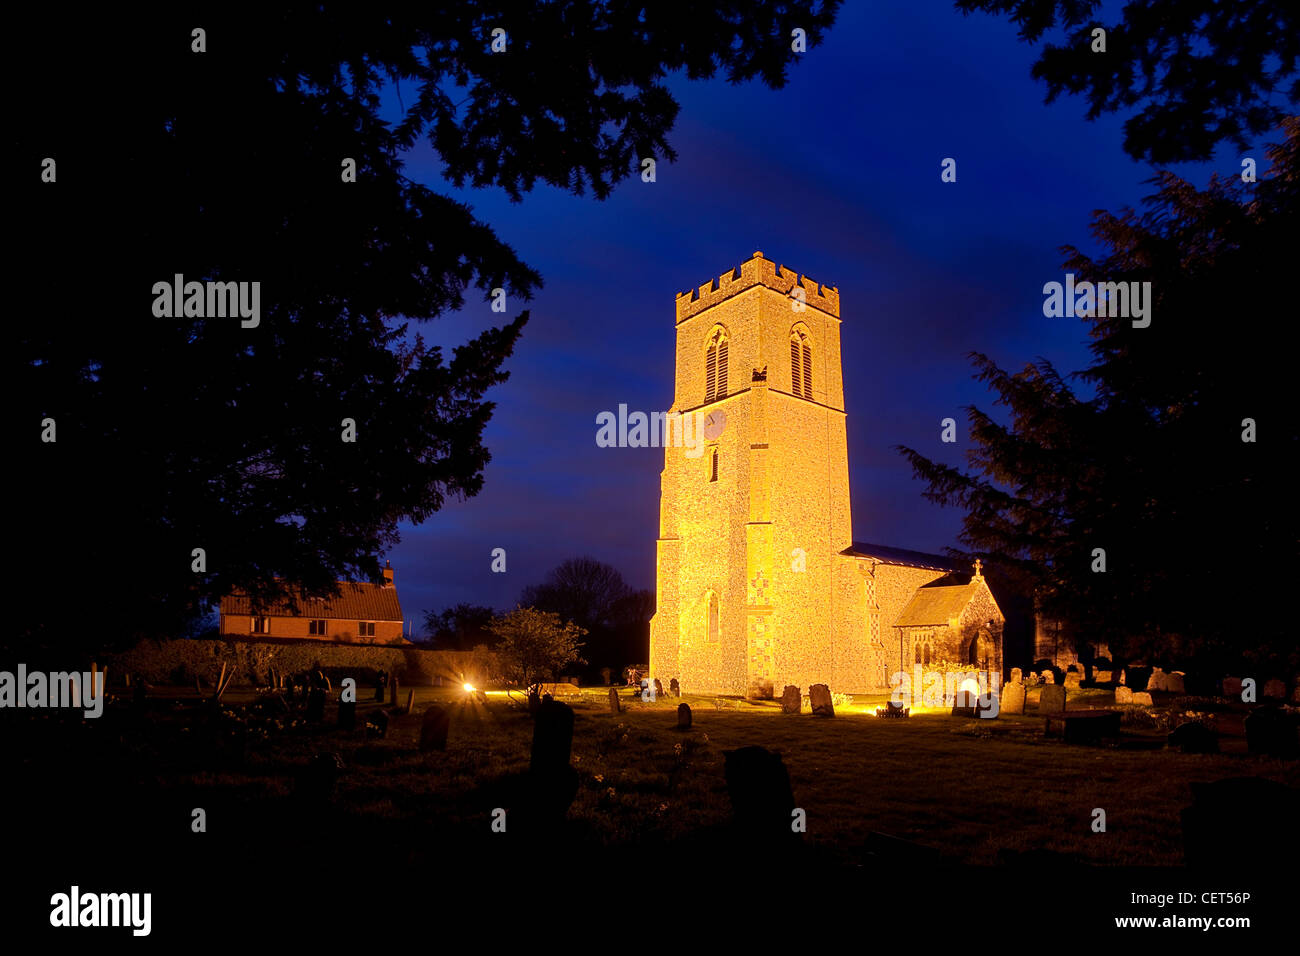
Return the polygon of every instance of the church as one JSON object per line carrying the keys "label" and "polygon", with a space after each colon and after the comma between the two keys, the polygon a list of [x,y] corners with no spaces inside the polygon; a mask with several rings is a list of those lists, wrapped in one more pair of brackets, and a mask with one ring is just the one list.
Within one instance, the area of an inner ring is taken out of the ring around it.
{"label": "church", "polygon": [[667,445],[661,480],[660,524],[656,555],[657,601],[650,631],[650,672],[666,686],[675,677],[684,692],[772,697],[788,685],[827,684],[834,693],[871,693],[890,689],[890,675],[920,665],[938,670],[978,670],[1001,676],[1004,617],[977,563],[966,569],[941,556],[853,541],[838,292],[786,269],[756,253],[733,271],[676,298],[675,395],[669,414],[696,415],[704,453]]}

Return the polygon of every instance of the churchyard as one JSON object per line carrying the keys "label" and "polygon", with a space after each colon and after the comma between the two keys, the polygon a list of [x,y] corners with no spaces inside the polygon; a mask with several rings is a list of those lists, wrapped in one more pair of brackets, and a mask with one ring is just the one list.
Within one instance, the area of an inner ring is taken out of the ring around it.
{"label": "churchyard", "polygon": [[[616,714],[606,687],[563,689],[574,716],[571,761],[578,789],[557,840],[569,853],[654,847],[654,853],[691,855],[731,820],[723,752],[755,744],[780,754],[788,771],[795,804],[806,812],[805,847],[828,863],[873,865],[863,849],[877,832],[934,849],[940,861],[976,865],[1048,859],[1102,865],[1178,865],[1184,861],[1180,812],[1192,802],[1191,784],[1233,777],[1260,777],[1300,787],[1300,762],[1248,754],[1242,726],[1249,707],[1234,700],[1156,694],[1153,707],[1116,707],[1112,690],[1070,687],[1067,711],[1116,708],[1122,733],[1098,744],[1078,745],[1045,735],[1037,686],[1027,689],[1024,715],[1001,713],[996,719],[962,718],[937,709],[896,721],[875,716],[886,696],[837,697],[834,718],[783,713],[781,702],[684,695],[645,702],[633,688],[619,687]],[[53,798],[75,769],[79,796],[90,796],[101,779],[108,802],[128,792],[148,830],[187,829],[192,808],[203,807],[208,826],[233,853],[252,853],[281,839],[296,840],[326,819],[333,839],[360,846],[382,846],[385,860],[420,862],[455,846],[490,851],[507,845],[491,824],[506,783],[528,771],[535,722],[520,696],[419,685],[377,702],[370,687],[360,687],[352,728],[340,727],[337,686],[324,704],[232,687],[216,710],[191,687],[153,687],[143,701],[118,692],[99,721],[35,715],[25,735],[6,735],[9,747],[26,740],[28,767],[54,762],[70,771],[31,775],[34,790],[47,781]],[[1166,746],[1168,731],[1192,715],[1211,722],[1219,734],[1219,753],[1183,753]],[[678,729],[681,703],[690,707],[689,729]],[[1105,810],[1105,832],[1093,828],[1097,807]],[[446,722],[423,719],[435,706],[445,712]]]}

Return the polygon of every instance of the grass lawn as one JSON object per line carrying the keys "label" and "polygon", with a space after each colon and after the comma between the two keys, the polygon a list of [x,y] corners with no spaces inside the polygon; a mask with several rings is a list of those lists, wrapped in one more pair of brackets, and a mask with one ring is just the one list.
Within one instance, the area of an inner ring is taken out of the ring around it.
{"label": "grass lawn", "polygon": [[[1029,695],[1030,716],[975,721],[934,712],[891,721],[871,716],[884,699],[861,697],[829,719],[780,714],[780,704],[684,696],[694,713],[692,730],[676,731],[676,700],[642,703],[631,688],[620,688],[623,714],[609,714],[606,688],[590,688],[568,701],[576,714],[572,761],[582,783],[570,813],[571,841],[585,848],[689,847],[700,835],[719,831],[730,817],[723,772],[724,751],[755,743],[780,752],[789,770],[797,804],[807,812],[807,841],[819,855],[841,863],[859,863],[866,835],[875,830],[936,847],[953,863],[996,863],[1000,851],[1049,850],[1089,864],[1177,865],[1183,862],[1179,811],[1190,803],[1189,783],[1235,776],[1264,776],[1300,787],[1298,763],[1248,756],[1241,736],[1242,704],[1165,697],[1151,713],[1133,711],[1125,720],[1125,739],[1117,746],[1078,746],[1044,738],[1033,689]],[[467,703],[452,690],[417,688],[413,715],[394,717],[385,739],[367,739],[361,726],[377,706],[362,687],[356,732],[336,731],[332,703],[321,727],[305,725],[300,709],[277,719],[252,706],[253,693],[229,692],[224,715],[207,724],[192,690],[162,689],[145,726],[123,723],[112,711],[127,704],[116,702],[94,735],[113,755],[117,783],[135,786],[157,814],[197,806],[233,809],[251,828],[243,837],[256,840],[295,819],[287,809],[295,775],[316,752],[337,752],[346,768],[337,785],[331,827],[349,826],[358,839],[390,839],[408,847],[413,860],[442,843],[487,839],[500,781],[527,768],[533,722],[516,701],[495,693],[484,703]],[[1169,714],[1214,709],[1225,752],[1217,755],[1183,755],[1163,748]],[[447,752],[422,755],[416,750],[422,710],[435,703],[452,709]],[[1099,706],[1113,699],[1109,691],[1070,690],[1071,709]],[[258,726],[237,754],[222,742]],[[1106,810],[1106,833],[1092,832],[1094,807]],[[62,736],[97,722],[49,727]]]}

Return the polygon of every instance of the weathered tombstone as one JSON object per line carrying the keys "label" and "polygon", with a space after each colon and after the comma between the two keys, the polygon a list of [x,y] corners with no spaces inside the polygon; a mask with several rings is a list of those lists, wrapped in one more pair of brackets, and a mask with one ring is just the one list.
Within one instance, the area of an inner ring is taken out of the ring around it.
{"label": "weathered tombstone", "polygon": [[1256,708],[1244,720],[1248,749],[1251,754],[1264,755],[1287,759],[1295,758],[1300,752],[1300,743],[1297,739],[1297,728],[1294,718],[1285,711],[1272,705]]}
{"label": "weathered tombstone", "polygon": [[1066,708],[1066,686],[1049,683],[1041,689],[1038,705],[1038,712],[1047,714],[1064,712]]}
{"label": "weathered tombstone", "polygon": [[1186,754],[1206,754],[1219,752],[1219,742],[1217,733],[1204,723],[1197,721],[1189,721],[1178,726],[1168,736],[1168,745]]}
{"label": "weathered tombstone", "polygon": [[543,771],[569,766],[574,724],[574,712],[569,706],[551,699],[543,701],[537,711],[531,752],[530,769],[534,771]]}
{"label": "weathered tombstone", "polygon": [[765,841],[798,838],[791,825],[795,803],[788,772],[780,755],[759,746],[748,746],[734,751],[724,751],[726,783],[732,806],[734,823],[743,833]]}
{"label": "weathered tombstone", "polygon": [[382,703],[385,696],[385,690],[387,682],[387,675],[386,671],[380,670],[377,675],[377,681],[374,696],[375,700]]}
{"label": "weathered tombstone", "polygon": [[340,729],[349,731],[355,729],[356,717],[356,709],[357,705],[356,701],[351,701],[347,702],[341,701],[338,705],[337,724]]}
{"label": "weathered tombstone", "polygon": [[785,685],[782,696],[782,712],[786,714],[800,714],[802,707],[802,699],[800,688],[794,685]]}
{"label": "weathered tombstone", "polygon": [[1129,687],[1121,685],[1115,688],[1115,704],[1132,704],[1133,692]]}
{"label": "weathered tombstone", "polygon": [[1022,683],[1016,682],[1002,686],[1000,706],[1002,710],[1009,714],[1023,715],[1025,711],[1026,686]]}
{"label": "weathered tombstone", "polygon": [[1011,668],[1011,673],[1010,682],[1018,684],[1023,682],[1023,674],[1022,669],[1018,667]]}
{"label": "weathered tombstone", "polygon": [[389,685],[389,690],[390,698],[389,703],[390,707],[396,709],[398,704],[399,680],[395,674],[390,678]]}
{"label": "weathered tombstone", "polygon": [[408,692],[407,700],[405,708],[405,713],[409,714],[413,712],[414,694],[414,690],[412,687]]}
{"label": "weathered tombstone", "polygon": [[1131,666],[1125,669],[1125,685],[1136,693],[1146,689],[1153,669],[1147,667]]}
{"label": "weathered tombstone", "polygon": [[1173,672],[1165,676],[1165,690],[1172,693],[1181,694],[1186,693],[1185,674],[1182,672]]}
{"label": "weathered tombstone", "polygon": [[541,695],[537,688],[533,687],[528,691],[527,700],[527,708],[530,715],[536,715],[541,705]]}
{"label": "weathered tombstone", "polygon": [[1269,680],[1265,683],[1261,693],[1261,698],[1267,700],[1275,700],[1281,702],[1285,701],[1286,695],[1286,688],[1285,683],[1281,680],[1275,678]]}
{"label": "weathered tombstone", "polygon": [[1167,691],[1167,676],[1159,666],[1152,669],[1145,689],[1149,692],[1162,691]]}
{"label": "weathered tombstone", "polygon": [[1099,669],[1094,671],[1094,681],[1099,684],[1111,683],[1114,679],[1112,670],[1101,670]]}
{"label": "weathered tombstone", "polygon": [[1141,706],[1153,706],[1153,698],[1149,692],[1133,692],[1130,702],[1134,705]]}
{"label": "weathered tombstone", "polygon": [[610,687],[608,693],[609,709],[611,714],[616,715],[621,714],[621,704],[616,687]]}
{"label": "weathered tombstone", "polygon": [[1070,671],[1065,674],[1064,687],[1076,689],[1079,688],[1083,676],[1077,671]]}
{"label": "weathered tombstone", "polygon": [[1055,677],[1053,671],[1049,669],[1044,669],[1040,675],[1044,683],[1049,685],[1055,683]]}
{"label": "weathered tombstone", "polygon": [[317,753],[299,773],[296,780],[295,794],[299,799],[311,802],[325,802],[332,796],[337,779],[343,769],[342,758],[336,753]]}
{"label": "weathered tombstone", "polygon": [[1241,678],[1232,676],[1224,677],[1223,684],[1223,695],[1230,697],[1240,698],[1242,691],[1242,682]]}
{"label": "weathered tombstone", "polygon": [[450,719],[449,713],[441,707],[434,705],[424,711],[419,742],[419,752],[424,753],[434,750],[445,751]]}
{"label": "weathered tombstone", "polygon": [[654,678],[653,683],[654,684],[655,698],[658,699],[665,696],[663,686],[659,678]]}
{"label": "weathered tombstone", "polygon": [[307,705],[305,719],[309,722],[323,722],[326,693],[322,687],[314,687],[308,693]]}
{"label": "weathered tombstone", "polygon": [[677,730],[687,730],[691,729],[692,715],[689,705],[684,702],[678,705],[677,712]]}
{"label": "weathered tombstone", "polygon": [[1205,872],[1251,871],[1274,872],[1281,859],[1294,859],[1293,852],[1300,840],[1300,792],[1270,779],[1255,777],[1221,779],[1210,783],[1191,782],[1193,805],[1181,811],[1186,865],[1206,868]]}
{"label": "weathered tombstone", "polygon": [[809,695],[811,712],[814,716],[834,717],[834,710],[832,700],[828,685],[824,684],[815,684],[810,687]]}
{"label": "weathered tombstone", "polygon": [[670,695],[675,698],[680,698],[681,694],[680,685],[677,678],[670,679],[669,688]]}

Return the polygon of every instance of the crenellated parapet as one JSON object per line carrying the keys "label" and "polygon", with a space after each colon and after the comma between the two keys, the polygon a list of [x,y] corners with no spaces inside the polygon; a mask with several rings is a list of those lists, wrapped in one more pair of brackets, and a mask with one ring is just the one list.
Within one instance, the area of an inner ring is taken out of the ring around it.
{"label": "crenellated parapet", "polygon": [[786,295],[793,295],[792,290],[798,285],[803,291],[803,300],[808,306],[839,318],[839,295],[837,287],[826,286],[764,258],[761,252],[755,252],[752,257],[733,270],[696,289],[681,293],[676,298],[676,320],[678,324],[727,299],[755,286],[763,286]]}

